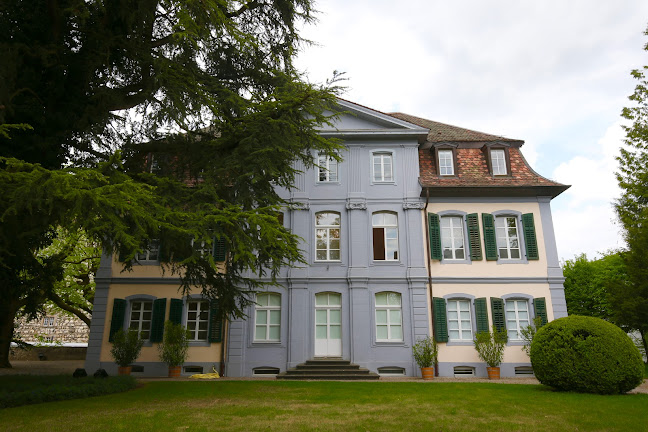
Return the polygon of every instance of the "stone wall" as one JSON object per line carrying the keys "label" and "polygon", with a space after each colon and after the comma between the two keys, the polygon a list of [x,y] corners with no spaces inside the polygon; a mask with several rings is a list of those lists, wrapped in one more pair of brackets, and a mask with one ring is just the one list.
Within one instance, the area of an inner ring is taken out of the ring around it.
{"label": "stone wall", "polygon": [[16,320],[15,324],[17,333],[22,341],[32,344],[68,344],[72,343],[77,344],[88,344],[89,328],[83,321],[76,317],[62,314],[47,314],[46,316],[36,319],[28,321],[24,318]]}

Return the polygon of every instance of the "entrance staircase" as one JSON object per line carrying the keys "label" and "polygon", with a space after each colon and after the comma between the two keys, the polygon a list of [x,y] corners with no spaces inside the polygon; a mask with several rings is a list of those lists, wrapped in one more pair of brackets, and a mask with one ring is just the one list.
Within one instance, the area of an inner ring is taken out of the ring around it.
{"label": "entrance staircase", "polygon": [[317,359],[309,360],[277,375],[276,378],[286,380],[378,380],[380,376],[364,368],[360,368],[359,365],[352,364],[347,360],[326,358],[324,359]]}

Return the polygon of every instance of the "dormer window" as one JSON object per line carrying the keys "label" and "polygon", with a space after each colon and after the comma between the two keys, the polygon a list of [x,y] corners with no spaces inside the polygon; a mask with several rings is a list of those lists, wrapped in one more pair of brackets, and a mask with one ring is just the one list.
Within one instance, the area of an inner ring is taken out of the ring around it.
{"label": "dormer window", "polygon": [[506,160],[506,155],[504,149],[491,149],[490,152],[491,156],[492,170],[492,175],[508,175]]}
{"label": "dormer window", "polygon": [[454,171],[453,154],[452,150],[448,149],[438,150],[439,168],[439,175],[445,176],[448,175],[455,175]]}

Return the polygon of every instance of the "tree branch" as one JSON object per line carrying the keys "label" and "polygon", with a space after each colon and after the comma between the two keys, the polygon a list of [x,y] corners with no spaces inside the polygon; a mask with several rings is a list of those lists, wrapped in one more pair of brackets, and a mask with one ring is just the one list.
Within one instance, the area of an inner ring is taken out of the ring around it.
{"label": "tree branch", "polygon": [[58,307],[64,310],[72,313],[83,321],[90,328],[91,321],[82,311],[64,302],[63,299],[54,292],[50,292],[48,296],[50,300],[54,302]]}

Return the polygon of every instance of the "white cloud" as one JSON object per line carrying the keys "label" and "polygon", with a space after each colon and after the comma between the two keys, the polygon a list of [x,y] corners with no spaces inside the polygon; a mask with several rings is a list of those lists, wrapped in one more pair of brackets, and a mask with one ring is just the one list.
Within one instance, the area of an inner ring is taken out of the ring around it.
{"label": "white cloud", "polygon": [[572,258],[575,254],[586,253],[591,257],[600,252],[623,246],[612,203],[621,194],[614,175],[617,165],[615,158],[623,141],[624,133],[620,121],[610,126],[596,145],[592,145],[588,154],[576,156],[568,161],[561,164],[554,170],[553,178],[561,183],[570,184],[571,188],[554,201],[554,220],[559,253],[564,258]]}

